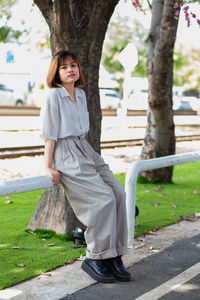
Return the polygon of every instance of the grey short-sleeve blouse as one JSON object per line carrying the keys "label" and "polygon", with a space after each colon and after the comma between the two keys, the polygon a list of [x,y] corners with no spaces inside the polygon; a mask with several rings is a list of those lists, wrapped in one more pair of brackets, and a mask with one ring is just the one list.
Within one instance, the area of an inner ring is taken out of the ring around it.
{"label": "grey short-sleeve blouse", "polygon": [[64,138],[70,136],[85,136],[89,129],[89,117],[86,100],[85,92],[79,88],[75,88],[75,93],[76,101],[73,100],[70,95],[65,88],[61,86],[60,88],[55,88],[51,89],[48,96],[45,104],[41,111],[41,134],[43,138],[51,139],[56,141],[60,138]]}

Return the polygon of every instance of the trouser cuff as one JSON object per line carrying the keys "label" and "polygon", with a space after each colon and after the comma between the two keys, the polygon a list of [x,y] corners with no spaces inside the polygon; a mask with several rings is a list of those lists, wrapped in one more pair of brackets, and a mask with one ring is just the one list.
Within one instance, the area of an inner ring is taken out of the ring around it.
{"label": "trouser cuff", "polygon": [[98,259],[107,259],[112,257],[121,256],[129,253],[128,248],[126,247],[122,247],[120,248],[114,248],[101,252],[97,253],[89,252],[90,251],[86,250],[86,256],[91,259],[97,260]]}

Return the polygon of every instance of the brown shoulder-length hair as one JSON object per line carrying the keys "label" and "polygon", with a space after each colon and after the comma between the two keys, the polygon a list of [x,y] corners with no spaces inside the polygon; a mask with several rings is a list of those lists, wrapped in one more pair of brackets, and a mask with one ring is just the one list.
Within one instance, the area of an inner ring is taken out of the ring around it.
{"label": "brown shoulder-length hair", "polygon": [[80,87],[85,85],[85,81],[81,68],[80,63],[77,56],[72,52],[66,50],[62,50],[54,54],[54,55],[52,58],[49,68],[47,76],[47,84],[49,88],[60,87],[61,82],[60,80],[59,73],[59,69],[61,65],[63,65],[65,60],[69,58],[78,65],[79,71],[79,78],[75,83],[75,87]]}

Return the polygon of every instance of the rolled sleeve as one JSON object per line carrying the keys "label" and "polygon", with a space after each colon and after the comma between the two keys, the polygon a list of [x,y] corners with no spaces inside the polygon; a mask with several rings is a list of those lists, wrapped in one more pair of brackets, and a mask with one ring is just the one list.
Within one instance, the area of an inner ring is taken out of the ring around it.
{"label": "rolled sleeve", "polygon": [[59,114],[58,101],[55,100],[57,99],[53,99],[50,97],[48,97],[46,103],[44,107],[41,111],[41,136],[45,139],[51,139],[57,141],[59,132]]}

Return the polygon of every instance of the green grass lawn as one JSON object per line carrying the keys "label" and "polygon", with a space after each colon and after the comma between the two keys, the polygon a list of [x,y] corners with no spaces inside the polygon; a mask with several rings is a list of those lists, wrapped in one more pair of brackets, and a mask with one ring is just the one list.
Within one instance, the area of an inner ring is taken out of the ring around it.
{"label": "green grass lawn", "polygon": [[[60,236],[54,236],[48,239],[45,236],[33,235],[25,231],[29,223],[30,219],[41,196],[43,191],[32,192],[13,195],[6,197],[0,197],[0,289],[10,286],[65,264],[70,260],[75,260],[81,255],[85,255],[85,248],[71,249],[73,242],[60,239]],[[180,215],[189,216],[200,211],[200,162],[196,162],[174,166],[173,184],[169,184],[137,183],[137,205],[140,210],[140,215],[136,220],[135,237],[145,234],[150,230],[156,230],[157,228],[169,225],[181,220]],[[115,175],[120,181],[124,185],[125,174]],[[13,202],[9,204],[4,203],[9,200]],[[48,244],[56,244],[52,246],[45,246]],[[18,266],[22,263],[22,267]]]}

